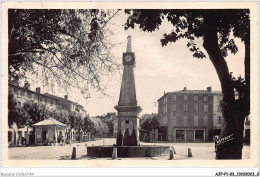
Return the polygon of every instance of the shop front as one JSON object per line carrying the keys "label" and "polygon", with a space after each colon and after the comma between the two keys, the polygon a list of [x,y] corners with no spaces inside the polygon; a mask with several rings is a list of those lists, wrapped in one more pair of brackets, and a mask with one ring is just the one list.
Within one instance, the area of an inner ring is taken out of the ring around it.
{"label": "shop front", "polygon": [[205,142],[206,136],[206,132],[205,128],[174,128],[174,141],[177,142]]}

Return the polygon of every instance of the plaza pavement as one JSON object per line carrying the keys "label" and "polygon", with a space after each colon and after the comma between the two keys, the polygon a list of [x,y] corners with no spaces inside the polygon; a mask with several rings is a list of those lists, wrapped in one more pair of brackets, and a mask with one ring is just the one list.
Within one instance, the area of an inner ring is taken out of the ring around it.
{"label": "plaza pavement", "polygon": [[[111,158],[96,158],[87,156],[86,148],[85,144],[87,143],[87,146],[106,145],[112,145],[116,143],[116,138],[108,138],[106,139],[87,142],[81,143],[76,143],[71,145],[59,146],[43,146],[21,147],[15,147],[9,148],[9,159],[30,160],[67,160],[71,159],[71,156],[73,147],[76,147],[76,154],[78,160],[111,160]],[[155,145],[160,145],[173,146],[176,152],[174,155],[174,160],[215,160],[214,144],[213,142],[207,143],[168,143],[164,142],[162,143],[155,143]],[[118,160],[144,160],[148,159],[153,160],[166,160],[169,158],[169,154],[166,154],[160,157],[142,158],[118,158]],[[243,155],[242,159],[250,159],[250,146],[244,146],[243,151]],[[141,145],[149,145],[153,147],[154,143],[141,142]],[[188,157],[188,148],[191,148],[192,153],[193,157]]]}

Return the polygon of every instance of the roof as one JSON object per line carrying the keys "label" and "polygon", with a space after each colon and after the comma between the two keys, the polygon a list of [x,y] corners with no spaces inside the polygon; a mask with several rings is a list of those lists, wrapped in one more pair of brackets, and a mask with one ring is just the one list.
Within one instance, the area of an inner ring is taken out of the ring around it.
{"label": "roof", "polygon": [[83,108],[85,107],[76,102],[74,102],[70,100],[60,97],[47,93],[38,93],[34,91],[27,89],[26,89],[22,87],[16,86],[18,85],[10,84],[9,82],[9,86],[15,87],[19,89],[23,90],[27,92],[29,92],[40,95],[46,97],[58,100],[59,101],[67,102],[72,103],[79,107],[80,107],[85,111],[87,111]]}
{"label": "roof", "polygon": [[68,127],[68,125],[62,123],[53,118],[50,118],[46,119],[33,125],[34,126],[41,126],[52,125],[56,125],[61,126]]}
{"label": "roof", "polygon": [[44,93],[40,93],[27,89],[26,89],[22,87],[12,84],[9,83],[9,86],[15,87],[21,90],[35,94],[36,94],[46,97],[58,100],[63,100],[74,103],[74,102],[71,101],[64,98],[49,94],[50,93],[46,93],[42,94]]}
{"label": "roof", "polygon": [[70,102],[76,104],[76,103],[70,100],[60,97],[47,93],[46,93],[43,95],[49,96],[49,97],[63,101]]}
{"label": "roof", "polygon": [[222,95],[222,91],[215,91],[199,90],[180,90],[178,91],[172,92],[168,92],[163,95],[163,96],[158,99],[158,101],[163,98],[163,97],[167,95],[180,94],[195,94],[210,95]]}

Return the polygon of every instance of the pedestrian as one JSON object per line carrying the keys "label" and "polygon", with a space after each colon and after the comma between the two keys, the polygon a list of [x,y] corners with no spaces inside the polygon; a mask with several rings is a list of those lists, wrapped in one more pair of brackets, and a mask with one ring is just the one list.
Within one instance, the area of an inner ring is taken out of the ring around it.
{"label": "pedestrian", "polygon": [[62,135],[61,141],[61,145],[64,145],[64,137]]}
{"label": "pedestrian", "polygon": [[22,147],[24,144],[24,138],[23,136],[21,141]]}

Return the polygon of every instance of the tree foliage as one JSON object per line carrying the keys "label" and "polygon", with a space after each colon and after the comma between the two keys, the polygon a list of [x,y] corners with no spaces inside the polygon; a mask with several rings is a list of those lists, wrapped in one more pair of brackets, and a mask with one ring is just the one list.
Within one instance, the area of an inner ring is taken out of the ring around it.
{"label": "tree foliage", "polygon": [[82,127],[84,132],[94,133],[95,129],[93,121],[90,119],[88,115],[87,116],[83,118],[83,123]]}
{"label": "tree foliage", "polygon": [[15,99],[13,94],[9,93],[8,98],[8,123],[9,127],[14,123],[12,122],[16,122],[16,117],[18,117],[18,112],[16,111],[17,109],[17,103],[16,99]]}
{"label": "tree foliage", "polygon": [[89,87],[93,87],[99,91],[103,92],[105,87],[102,83],[102,76],[108,76],[120,67],[110,52],[112,45],[109,39],[113,34],[109,29],[110,21],[120,10],[78,9],[43,9],[39,10],[33,9],[9,9],[8,14],[8,38],[9,82],[18,85],[19,81],[29,79],[28,74],[32,74],[41,78],[45,86],[51,86],[55,85],[61,88],[66,89],[74,86],[78,88],[87,96],[89,96]]}
{"label": "tree foliage", "polygon": [[113,136],[114,122],[116,119],[116,113],[114,112],[109,112],[105,114],[100,116],[96,116],[96,118],[98,118],[107,125],[108,131],[108,136]]}
{"label": "tree foliage", "polygon": [[140,126],[142,130],[153,131],[151,130],[157,129],[160,125],[159,120],[157,119],[159,119],[158,115],[152,114],[146,114],[142,116],[141,119]]}
{"label": "tree foliage", "polygon": [[28,119],[24,119],[25,122],[24,123],[25,127],[27,125],[32,126],[34,124],[44,120],[50,117],[51,116],[51,112],[44,104],[40,103],[32,102],[33,101],[28,101],[24,103],[21,109],[23,110],[26,115],[28,115]]}
{"label": "tree foliage", "polygon": [[98,118],[93,118],[94,128],[93,134],[97,137],[106,137],[106,136],[108,133],[108,129],[107,124],[100,119]]}
{"label": "tree foliage", "polygon": [[135,24],[138,24],[140,29],[147,32],[152,32],[158,30],[164,19],[168,20],[173,26],[172,30],[170,34],[165,33],[162,38],[161,41],[162,46],[166,46],[169,42],[175,42],[181,39],[186,38],[190,41],[187,44],[187,46],[192,53],[193,51],[193,56],[197,58],[205,58],[206,56],[199,48],[196,43],[196,39],[204,36],[206,31],[209,30],[205,24],[205,19],[211,14],[215,15],[214,23],[217,29],[219,37],[219,46],[224,57],[228,56],[228,51],[234,54],[237,53],[238,49],[234,41],[234,37],[241,38],[242,41],[245,41],[249,32],[249,27],[250,23],[249,18],[249,10],[203,10],[201,9],[197,10],[169,9],[162,9],[156,10],[124,10],[129,16],[125,25],[125,29],[131,28],[135,28]]}
{"label": "tree foliage", "polygon": [[54,118],[59,121],[67,125],[71,124],[70,123],[69,118],[69,112],[66,110],[61,110],[57,111],[53,111],[52,114],[53,118]]}
{"label": "tree foliage", "polygon": [[12,123],[16,123],[18,128],[24,127],[25,124],[29,117],[27,113],[20,107],[18,105],[17,101],[12,93],[9,93],[8,98],[8,126],[10,127],[14,124]]}

